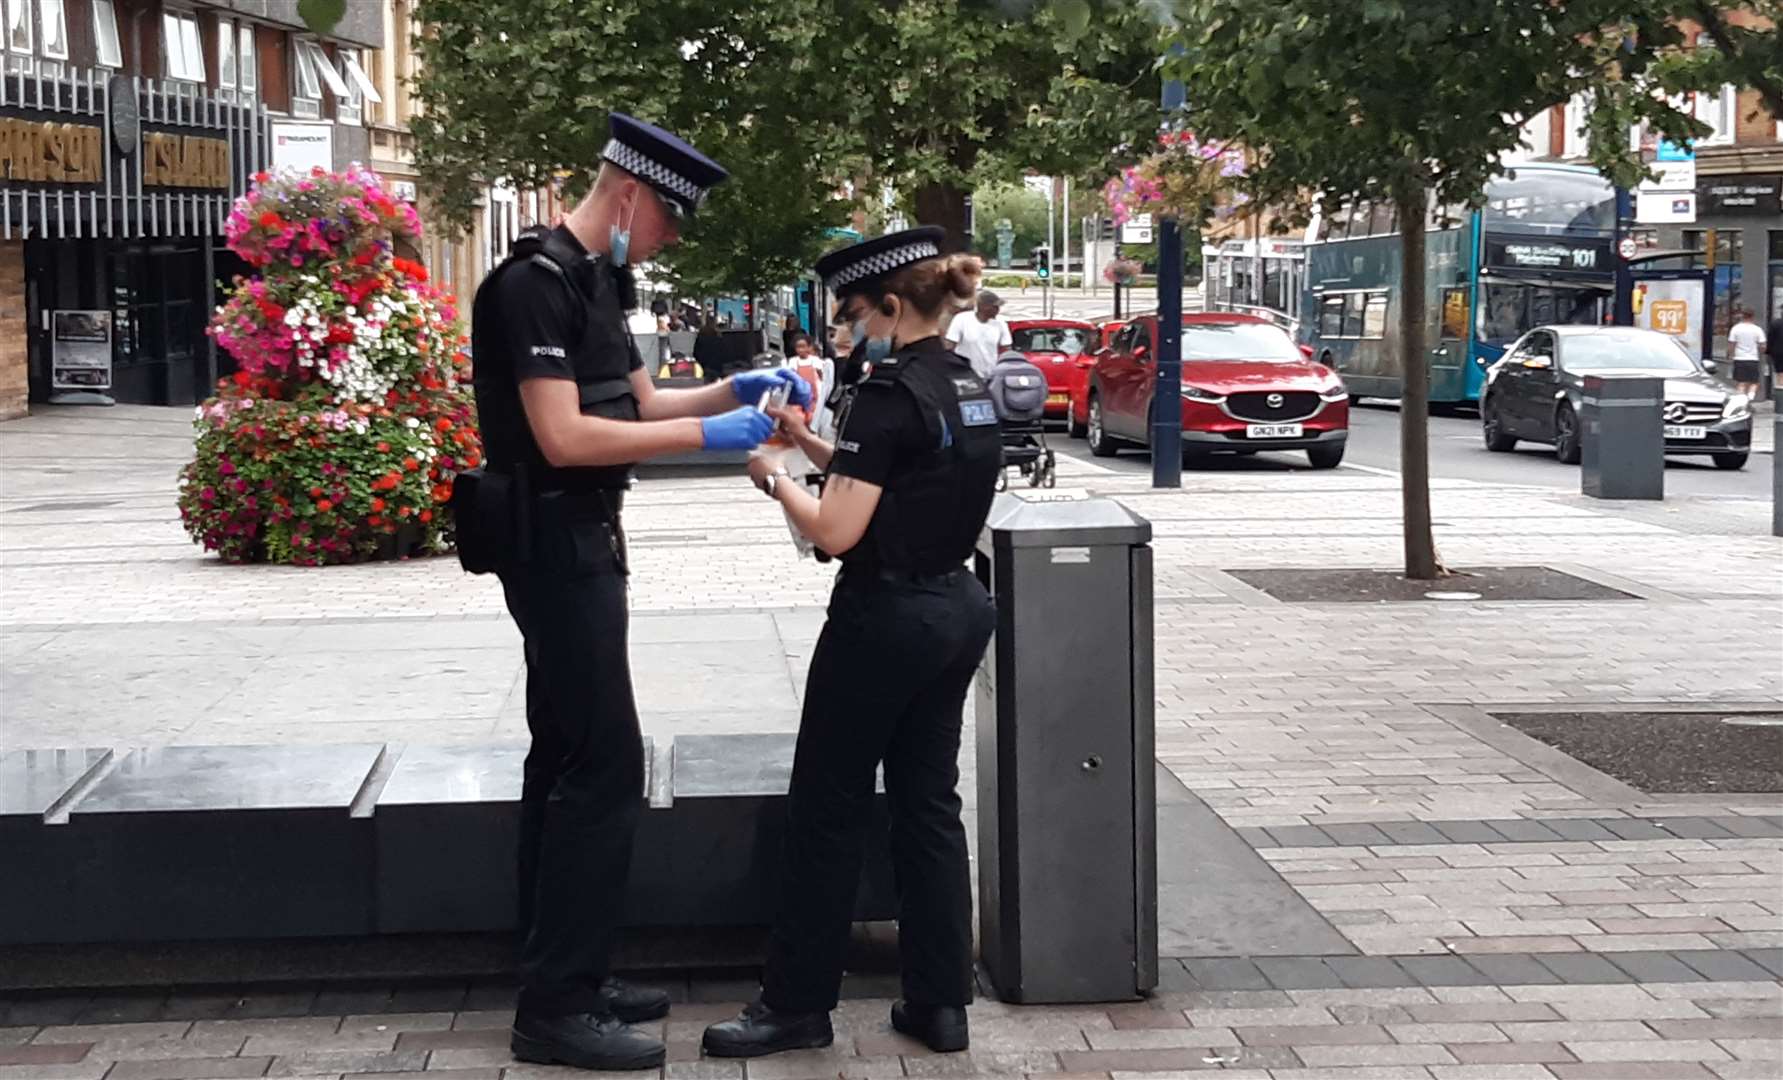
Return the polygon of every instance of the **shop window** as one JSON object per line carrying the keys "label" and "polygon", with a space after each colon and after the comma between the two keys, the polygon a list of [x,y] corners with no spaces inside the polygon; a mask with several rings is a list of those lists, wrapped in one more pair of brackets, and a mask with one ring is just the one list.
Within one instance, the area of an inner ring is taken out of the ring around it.
{"label": "shop window", "polygon": [[6,0],[6,70],[30,73],[35,65],[33,42],[33,24],[30,0]]}
{"label": "shop window", "polygon": [[93,33],[95,45],[95,57],[98,65],[113,68],[122,68],[123,61],[114,0],[91,0]]}
{"label": "shop window", "polygon": [[[1684,246],[1695,251],[1692,261],[1693,268],[1712,268],[1714,300],[1714,319],[1715,349],[1725,351],[1725,336],[1735,322],[1733,313],[1743,307],[1743,231],[1736,229],[1684,230],[1683,235]],[[1712,262],[1709,239],[1713,235]]]}
{"label": "shop window", "polygon": [[1350,293],[1344,295],[1343,320],[1343,338],[1361,338],[1363,329],[1365,296],[1360,293]]}
{"label": "shop window", "polygon": [[166,77],[176,80],[203,83],[206,77],[205,66],[198,22],[193,14],[168,11],[163,13],[163,39],[162,43],[164,62],[163,72]]}

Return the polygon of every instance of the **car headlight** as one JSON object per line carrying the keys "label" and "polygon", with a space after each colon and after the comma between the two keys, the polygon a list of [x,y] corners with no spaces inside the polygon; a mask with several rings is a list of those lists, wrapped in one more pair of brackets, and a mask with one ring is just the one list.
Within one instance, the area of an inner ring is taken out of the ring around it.
{"label": "car headlight", "polygon": [[1750,415],[1750,399],[1744,393],[1734,393],[1729,396],[1724,406],[1723,419],[1730,420],[1746,418]]}
{"label": "car headlight", "polygon": [[1224,395],[1190,385],[1184,384],[1181,390],[1183,397],[1196,401],[1211,403],[1218,403],[1224,401]]}
{"label": "car headlight", "polygon": [[1326,402],[1334,402],[1347,399],[1348,395],[1347,389],[1343,384],[1339,383],[1320,392],[1319,397]]}

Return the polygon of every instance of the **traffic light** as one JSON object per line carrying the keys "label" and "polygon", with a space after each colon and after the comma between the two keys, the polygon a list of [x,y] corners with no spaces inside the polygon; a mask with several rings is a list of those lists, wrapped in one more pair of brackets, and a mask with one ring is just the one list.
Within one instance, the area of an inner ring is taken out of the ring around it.
{"label": "traffic light", "polygon": [[1040,245],[1033,248],[1031,252],[1032,264],[1039,280],[1045,281],[1051,278],[1050,251],[1046,245]]}

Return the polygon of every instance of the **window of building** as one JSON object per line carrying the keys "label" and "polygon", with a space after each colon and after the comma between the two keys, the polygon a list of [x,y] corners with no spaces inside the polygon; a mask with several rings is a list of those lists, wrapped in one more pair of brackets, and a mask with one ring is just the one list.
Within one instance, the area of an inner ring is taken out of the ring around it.
{"label": "window of building", "polygon": [[1363,336],[1365,295],[1360,293],[1349,293],[1344,295],[1343,322],[1343,338],[1359,338]]}
{"label": "window of building", "polygon": [[238,46],[236,51],[238,68],[238,90],[243,97],[250,97],[258,93],[258,61],[254,26],[245,23],[240,25],[236,32]]}
{"label": "window of building", "polygon": [[367,75],[362,65],[362,55],[359,50],[340,49],[338,54],[348,93],[347,97],[339,102],[338,119],[347,122],[362,122],[365,102],[379,103],[381,99],[373,82]]}
{"label": "window of building", "polygon": [[1566,102],[1563,112],[1563,141],[1562,156],[1569,159],[1584,157],[1589,153],[1589,136],[1587,124],[1591,107],[1591,96],[1583,92],[1575,95]]}
{"label": "window of building", "polygon": [[300,40],[293,43],[293,81],[291,111],[294,116],[313,118],[320,117],[321,82],[317,72],[318,64],[326,67],[326,60],[321,55],[320,50],[314,43]]}
{"label": "window of building", "polygon": [[[1708,125],[1711,129],[1710,134],[1699,140],[1699,144],[1725,144],[1735,141],[1737,122],[1737,88],[1730,84],[1714,91],[1697,92],[1692,95],[1692,112],[1696,119]],[[1711,36],[1705,33],[1698,35],[1696,43],[1698,48],[1714,49],[1715,45]]]}
{"label": "window of building", "polygon": [[101,66],[121,69],[123,61],[114,0],[92,0],[92,19],[97,63]]}
{"label": "window of building", "polygon": [[163,13],[163,39],[164,75],[171,79],[202,83],[206,79],[205,66],[198,23],[194,14],[169,11]]}
{"label": "window of building", "polygon": [[233,23],[227,20],[219,20],[217,38],[218,54],[217,64],[218,78],[218,87],[227,92],[226,97],[236,89],[238,83],[237,66],[237,40]]}
{"label": "window of building", "polygon": [[42,41],[41,45],[43,57],[53,60],[64,61],[69,60],[69,43],[65,4],[65,0],[38,0],[38,10]]}
{"label": "window of building", "polygon": [[30,0],[6,0],[6,69],[29,72],[34,69],[33,27]]}

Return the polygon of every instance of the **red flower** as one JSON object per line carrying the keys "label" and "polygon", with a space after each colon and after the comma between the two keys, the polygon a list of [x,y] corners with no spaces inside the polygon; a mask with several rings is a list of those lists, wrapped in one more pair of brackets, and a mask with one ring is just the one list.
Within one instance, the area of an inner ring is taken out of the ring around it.
{"label": "red flower", "polygon": [[261,214],[258,219],[258,223],[263,227],[270,229],[274,229],[281,228],[283,223],[279,216],[276,212],[268,211]]}
{"label": "red flower", "polygon": [[323,490],[320,486],[310,488],[310,495],[314,498],[320,499],[323,494]]}
{"label": "red flower", "polygon": [[420,466],[418,460],[412,456],[404,458],[403,465],[405,469],[412,472],[418,470]]}
{"label": "red flower", "polygon": [[251,384],[253,376],[250,372],[239,370],[232,376],[235,386],[246,388]]}
{"label": "red flower", "polygon": [[316,504],[318,511],[325,512],[332,510],[333,504],[329,499],[321,499]]}
{"label": "red flower", "polygon": [[437,429],[442,432],[450,431],[453,426],[452,420],[441,416],[436,422]]}
{"label": "red flower", "polygon": [[330,345],[350,343],[353,339],[353,331],[348,327],[341,324],[334,324],[330,329],[325,342]]}
{"label": "red flower", "polygon": [[380,497],[374,497],[371,501],[370,507],[374,511],[382,511],[385,507],[385,500]]}
{"label": "red flower", "polygon": [[433,515],[431,509],[425,509],[418,515],[421,522],[430,522]]}
{"label": "red flower", "polygon": [[390,444],[385,441],[380,441],[377,445],[377,451],[386,453],[390,451]]}

